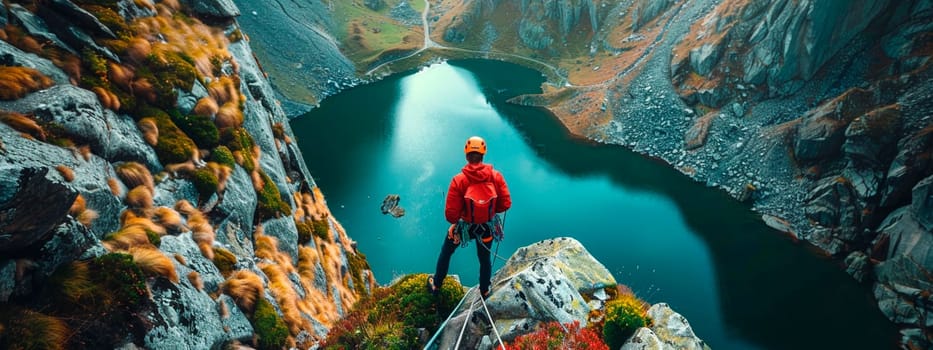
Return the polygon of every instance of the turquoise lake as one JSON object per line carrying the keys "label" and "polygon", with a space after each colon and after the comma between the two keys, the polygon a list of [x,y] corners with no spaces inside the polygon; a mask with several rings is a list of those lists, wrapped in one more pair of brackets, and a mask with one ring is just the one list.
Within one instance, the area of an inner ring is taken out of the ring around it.
{"label": "turquoise lake", "polygon": [[[506,236],[497,253],[506,258],[518,248],[551,237],[568,236],[578,239],[617,279],[650,303],[665,302],[688,319],[697,334],[715,349],[894,349],[897,332],[877,308],[867,285],[860,285],[832,261],[764,225],[757,214],[720,191],[697,183],[663,163],[616,146],[599,144],[570,136],[562,125],[545,110],[508,104],[504,101],[516,95],[540,92],[541,73],[520,66],[496,61],[469,60],[435,64],[416,72],[397,75],[326,98],[320,107],[291,122],[303,154],[332,211],[368,259],[378,281],[383,284],[404,273],[432,273],[448,225],[443,216],[445,193],[453,175],[464,165],[463,142],[474,134],[486,138],[489,150],[485,160],[503,173],[512,193],[513,207],[506,216]],[[465,285],[476,285],[479,271],[474,245],[454,253],[450,274],[458,274]],[[397,219],[380,212],[382,200],[387,194],[399,194],[407,215]],[[504,263],[494,260],[493,273]]]}

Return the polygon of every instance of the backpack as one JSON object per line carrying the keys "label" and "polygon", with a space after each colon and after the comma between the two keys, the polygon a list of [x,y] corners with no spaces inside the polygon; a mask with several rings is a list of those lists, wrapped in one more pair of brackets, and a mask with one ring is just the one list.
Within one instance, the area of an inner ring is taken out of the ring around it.
{"label": "backpack", "polygon": [[464,194],[464,205],[466,213],[467,222],[474,224],[484,224],[490,221],[495,214],[495,205],[497,197],[497,193],[493,182],[483,182],[479,183],[471,183],[467,188]]}

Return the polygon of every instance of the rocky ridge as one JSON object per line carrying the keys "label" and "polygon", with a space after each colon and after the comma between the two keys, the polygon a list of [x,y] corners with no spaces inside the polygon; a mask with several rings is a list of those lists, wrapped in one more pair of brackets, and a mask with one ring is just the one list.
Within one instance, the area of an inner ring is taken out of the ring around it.
{"label": "rocky ridge", "polygon": [[0,307],[0,343],[11,348],[48,341],[52,348],[106,348],[138,346],[148,348],[210,348],[242,343],[261,348],[313,345],[356,300],[367,293],[374,283],[363,256],[329,211],[297,147],[286,117],[235,19],[240,10],[230,1],[143,2],[123,1],[94,2],[57,0],[50,5],[0,5],[0,83],[5,84],[0,104]]}
{"label": "rocky ridge", "polygon": [[[493,327],[504,342],[510,342],[518,336],[532,332],[545,322],[556,321],[564,324],[579,323],[581,328],[592,322],[601,322],[590,317],[604,308],[609,296],[605,289],[615,287],[617,283],[613,275],[574,238],[562,237],[545,240],[518,249],[495,274],[486,305],[495,324],[490,325],[482,307],[477,305],[470,313],[469,301],[476,301],[479,295],[474,288],[464,296],[467,302],[451,316],[450,320],[437,339],[440,348],[451,348],[460,338],[461,329],[465,329],[460,345],[467,348],[484,349],[495,348],[496,336]],[[650,306],[647,312],[653,322],[650,327],[640,327],[621,349],[710,349],[705,343],[693,333],[688,321],[663,302]]]}

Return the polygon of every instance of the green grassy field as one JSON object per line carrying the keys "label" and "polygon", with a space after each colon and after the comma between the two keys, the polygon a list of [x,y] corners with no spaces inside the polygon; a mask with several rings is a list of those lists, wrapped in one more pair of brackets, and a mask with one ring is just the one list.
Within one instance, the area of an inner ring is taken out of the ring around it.
{"label": "green grassy field", "polygon": [[[388,50],[399,49],[407,49],[419,44],[414,39],[417,34],[411,27],[402,24],[389,17],[389,11],[397,2],[390,1],[378,11],[374,11],[364,6],[361,0],[333,0],[334,18],[337,23],[335,33],[339,42],[343,43],[341,50],[359,67],[364,67],[379,58],[382,53]],[[420,0],[401,0],[405,1],[420,2],[423,9],[424,3]],[[405,42],[405,36],[411,36],[409,42]]]}

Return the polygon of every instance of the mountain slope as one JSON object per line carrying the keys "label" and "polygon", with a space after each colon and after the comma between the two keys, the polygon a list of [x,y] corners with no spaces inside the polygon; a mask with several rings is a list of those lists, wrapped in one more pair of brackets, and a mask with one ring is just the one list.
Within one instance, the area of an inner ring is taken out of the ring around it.
{"label": "mountain slope", "polygon": [[9,3],[0,7],[0,81],[4,91],[0,99],[0,306],[0,344],[5,348],[112,348],[132,344],[148,348],[207,348],[245,342],[261,349],[314,344],[340,316],[375,284],[364,258],[332,215],[308,171],[283,112],[235,20],[239,9],[229,1],[159,1],[58,1]]}

